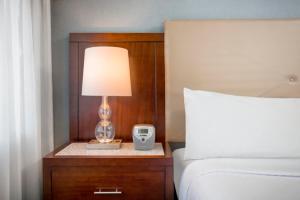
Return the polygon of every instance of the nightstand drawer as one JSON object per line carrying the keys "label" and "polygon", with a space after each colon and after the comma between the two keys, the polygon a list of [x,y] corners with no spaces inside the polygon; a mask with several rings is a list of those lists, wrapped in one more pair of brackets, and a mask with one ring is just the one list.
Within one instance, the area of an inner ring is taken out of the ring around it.
{"label": "nightstand drawer", "polygon": [[149,170],[148,168],[144,172],[142,168],[138,169],[119,167],[115,167],[111,168],[107,167],[67,167],[69,168],[62,167],[60,168],[54,168],[52,172],[52,198],[56,200],[61,199],[67,200],[86,199],[99,199],[103,200],[110,199],[108,200],[117,199],[127,199],[132,200],[136,199],[151,200],[159,200],[165,198],[165,172],[163,168],[156,168]]}

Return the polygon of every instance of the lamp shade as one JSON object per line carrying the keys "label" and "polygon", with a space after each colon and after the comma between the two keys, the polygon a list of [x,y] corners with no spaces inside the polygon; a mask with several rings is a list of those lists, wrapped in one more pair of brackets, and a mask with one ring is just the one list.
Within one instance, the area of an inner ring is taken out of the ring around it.
{"label": "lamp shade", "polygon": [[84,64],[83,76],[82,87],[82,95],[85,96],[131,96],[131,91],[130,72],[129,65],[128,50],[123,48],[115,47],[93,47],[85,49]]}

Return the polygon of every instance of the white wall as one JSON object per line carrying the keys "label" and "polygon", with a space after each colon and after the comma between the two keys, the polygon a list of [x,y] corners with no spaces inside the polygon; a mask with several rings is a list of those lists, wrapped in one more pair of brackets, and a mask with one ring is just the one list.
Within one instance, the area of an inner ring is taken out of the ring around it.
{"label": "white wall", "polygon": [[58,146],[68,141],[68,62],[68,34],[71,32],[163,32],[163,21],[170,19],[210,19],[247,18],[251,19],[258,18],[300,18],[300,0],[52,0],[52,43],[53,65],[54,101],[55,141],[55,146]]}

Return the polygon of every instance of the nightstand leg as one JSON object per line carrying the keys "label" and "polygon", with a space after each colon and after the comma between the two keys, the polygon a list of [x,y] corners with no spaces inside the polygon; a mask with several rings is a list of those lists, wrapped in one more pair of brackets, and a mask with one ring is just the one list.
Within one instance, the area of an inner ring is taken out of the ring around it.
{"label": "nightstand leg", "polygon": [[174,194],[173,177],[173,167],[169,166],[171,167],[166,167],[166,178],[165,176],[166,184],[166,189],[165,193],[166,195],[165,199],[168,200],[174,200]]}

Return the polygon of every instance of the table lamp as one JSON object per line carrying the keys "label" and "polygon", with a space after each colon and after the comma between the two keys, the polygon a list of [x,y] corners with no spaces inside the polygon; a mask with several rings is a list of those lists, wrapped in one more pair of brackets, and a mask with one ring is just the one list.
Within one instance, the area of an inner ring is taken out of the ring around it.
{"label": "table lamp", "polygon": [[98,113],[101,120],[96,126],[95,131],[95,135],[97,140],[101,143],[109,143],[113,141],[115,134],[115,129],[110,119],[112,112],[108,103],[108,96],[131,96],[131,87],[130,74],[128,53],[127,49],[116,47],[112,47],[103,46],[99,47],[93,47],[85,49],[84,64],[83,74],[82,89],[82,96],[102,96],[102,102],[99,108]]}

